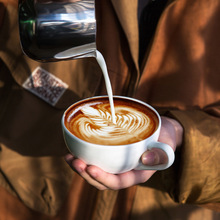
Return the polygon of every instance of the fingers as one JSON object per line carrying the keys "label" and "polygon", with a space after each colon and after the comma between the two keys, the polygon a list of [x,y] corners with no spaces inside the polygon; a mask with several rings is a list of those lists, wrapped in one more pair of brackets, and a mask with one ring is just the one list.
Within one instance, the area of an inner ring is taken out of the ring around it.
{"label": "fingers", "polygon": [[64,158],[65,160],[68,164],[70,167],[72,162],[74,158],[75,157],[71,154],[67,154],[67,156],[66,154]]}
{"label": "fingers", "polygon": [[108,188],[104,186],[104,185],[95,180],[88,174],[86,170],[88,166],[81,160],[77,159],[72,155],[71,154],[67,154],[64,158],[65,160],[72,169],[76,172],[90,184],[94,186],[95,187],[100,190],[104,190]]}
{"label": "fingers", "polygon": [[169,161],[168,160],[166,153],[163,150],[155,148],[152,149],[143,153],[143,154],[141,158],[143,164],[145,165],[152,166],[161,164],[165,164]]}
{"label": "fingers", "polygon": [[115,174],[106,173],[106,172],[95,166],[89,166],[85,164],[82,160],[76,159],[71,155],[66,155],[65,158],[66,162],[70,165],[70,167],[74,170],[83,178],[90,184],[100,190],[104,190],[108,189],[117,190],[130,187],[137,184],[146,182],[155,172],[150,170],[146,171],[140,170],[134,170],[124,173],[115,175]]}
{"label": "fingers", "polygon": [[113,174],[107,173],[98,168],[94,166],[91,166],[87,168],[87,170],[88,174],[97,181],[109,189],[116,190],[127,188],[134,185],[145,182],[156,172],[151,170],[145,171],[141,170],[137,171],[133,170],[125,173],[115,175]]}
{"label": "fingers", "polygon": [[177,146],[181,146],[183,139],[183,128],[181,124],[177,121],[173,119],[166,117],[161,117],[162,124],[159,139],[158,141],[166,143],[172,147],[175,150]]}
{"label": "fingers", "polygon": [[[172,147],[174,151],[175,151],[177,143],[177,130],[181,130],[182,129],[177,129],[174,127],[178,127],[177,124],[179,122],[175,122],[175,120],[165,117],[161,117],[162,124],[160,134],[158,141],[164,143],[165,143]],[[152,149],[143,153],[143,154],[141,158],[143,164],[146,165],[150,166],[162,164],[166,164],[168,161],[167,155],[166,154],[163,150],[155,148]]]}
{"label": "fingers", "polygon": [[[72,165],[74,167],[78,174],[82,176],[87,182],[95,187],[100,190],[104,190],[108,188],[109,187],[107,187],[92,177],[91,176],[87,171],[87,169],[90,167],[88,166],[82,161],[78,159],[74,159],[76,160],[73,160]],[[100,170],[99,168],[96,169]]]}

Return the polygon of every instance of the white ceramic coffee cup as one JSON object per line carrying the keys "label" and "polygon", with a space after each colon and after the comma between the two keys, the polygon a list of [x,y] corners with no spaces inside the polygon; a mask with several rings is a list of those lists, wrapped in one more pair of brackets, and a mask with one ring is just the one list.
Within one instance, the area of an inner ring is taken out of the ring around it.
{"label": "white ceramic coffee cup", "polygon": [[[157,141],[158,139],[161,127],[161,120],[160,116],[156,110],[151,106],[143,102],[136,99],[127,97],[119,96],[113,96],[119,98],[134,101],[142,104],[149,108],[157,115],[158,119],[158,126],[156,130],[152,135],[145,139],[141,141],[135,143],[124,145],[102,145],[90,143],[80,139],[72,134],[65,126],[64,122],[66,113],[68,109],[75,105],[70,106],[64,113],[62,119],[62,128],[65,142],[70,152],[76,157],[82,160],[89,165],[94,165],[102,169],[107,172],[116,174],[125,172],[133,169],[140,170],[162,170],[166,169],[172,165],[175,157],[173,149],[169,145]],[[168,160],[166,164],[162,164],[151,166],[146,166],[141,163],[141,157],[144,152],[153,148],[158,148],[162,150],[166,153]]]}

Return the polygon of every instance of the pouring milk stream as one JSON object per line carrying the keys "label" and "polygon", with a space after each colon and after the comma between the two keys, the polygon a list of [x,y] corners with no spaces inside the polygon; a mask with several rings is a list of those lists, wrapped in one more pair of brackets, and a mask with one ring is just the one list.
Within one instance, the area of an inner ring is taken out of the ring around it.
{"label": "pouring milk stream", "polygon": [[106,88],[109,99],[111,109],[112,121],[115,125],[116,121],[115,116],[115,112],[113,98],[113,94],[111,85],[107,69],[106,63],[103,56],[102,55],[97,49],[96,52],[96,57],[97,61],[100,66],[100,67],[102,70],[106,86]]}

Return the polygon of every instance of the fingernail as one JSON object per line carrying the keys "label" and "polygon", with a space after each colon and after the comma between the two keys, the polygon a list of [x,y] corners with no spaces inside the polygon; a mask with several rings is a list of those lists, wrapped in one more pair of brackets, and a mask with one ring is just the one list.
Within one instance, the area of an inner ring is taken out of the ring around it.
{"label": "fingernail", "polygon": [[85,169],[81,166],[77,167],[76,169],[78,173],[82,173],[84,170]]}
{"label": "fingernail", "polygon": [[65,161],[69,161],[73,159],[73,156],[69,154],[67,155],[65,155],[64,158]]}
{"label": "fingernail", "polygon": [[97,172],[94,172],[94,171],[89,174],[94,178],[98,177],[97,176]]}
{"label": "fingernail", "polygon": [[142,160],[143,164],[148,165],[155,165],[156,160],[156,156],[154,152],[149,151],[149,152],[144,153],[142,157]]}
{"label": "fingernail", "polygon": [[97,171],[96,171],[92,169],[91,169],[89,170],[88,171],[90,176],[94,178],[96,178],[98,176]]}

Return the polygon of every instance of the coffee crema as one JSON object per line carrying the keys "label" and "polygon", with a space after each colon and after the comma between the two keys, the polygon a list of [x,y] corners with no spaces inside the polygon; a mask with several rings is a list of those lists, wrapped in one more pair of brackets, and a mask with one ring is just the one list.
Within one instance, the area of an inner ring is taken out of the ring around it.
{"label": "coffee crema", "polygon": [[65,117],[65,125],[68,130],[74,135],[79,138],[85,141],[96,144],[109,145],[118,145],[135,143],[145,139],[151,135],[157,129],[158,123],[158,119],[156,115],[151,109],[146,106],[131,100],[114,97],[115,119],[116,123],[113,123],[112,120],[111,110],[109,102],[108,97],[100,97],[98,98],[92,98],[87,100],[81,101],[75,104],[67,110]]}

